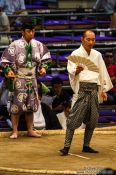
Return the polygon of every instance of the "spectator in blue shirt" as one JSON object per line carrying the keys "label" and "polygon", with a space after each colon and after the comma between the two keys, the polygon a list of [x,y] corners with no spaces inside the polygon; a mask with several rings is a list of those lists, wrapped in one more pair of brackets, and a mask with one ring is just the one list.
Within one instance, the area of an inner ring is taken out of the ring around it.
{"label": "spectator in blue shirt", "polygon": [[4,12],[5,11],[7,15],[12,15],[16,13],[17,11],[22,12],[24,9],[25,11],[25,4],[24,0],[0,0],[0,6],[4,8]]}
{"label": "spectator in blue shirt", "polygon": [[93,9],[97,11],[101,9],[103,9],[105,12],[113,14],[111,16],[111,22],[110,27],[112,28],[116,28],[116,0],[97,0],[93,8]]}
{"label": "spectator in blue shirt", "polygon": [[22,24],[22,19],[21,15],[27,15],[25,4],[24,0],[0,0],[0,6],[5,10],[3,11],[7,14],[5,15],[15,15],[19,14],[21,16],[19,17],[16,18],[16,17],[8,19],[10,20],[10,26],[12,26],[11,30],[18,30],[14,27],[20,27]]}

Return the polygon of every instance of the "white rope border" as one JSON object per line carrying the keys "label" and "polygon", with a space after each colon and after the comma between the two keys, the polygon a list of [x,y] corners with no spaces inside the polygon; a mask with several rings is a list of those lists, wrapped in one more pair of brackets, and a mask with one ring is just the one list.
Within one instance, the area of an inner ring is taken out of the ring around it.
{"label": "white rope border", "polygon": [[65,171],[53,170],[36,170],[22,169],[10,168],[4,167],[0,167],[0,171],[15,172],[26,173],[30,173],[37,174],[35,173],[48,174],[54,174],[52,175],[57,174],[62,174],[75,175],[76,174],[77,175],[77,171],[63,170]]}
{"label": "white rope border", "polygon": [[[105,135],[103,134],[107,135],[112,134],[110,135],[115,135],[116,133],[116,126],[113,126],[111,127],[97,128],[95,129],[94,134],[100,134]],[[64,135],[66,131],[64,130],[36,130],[37,133],[44,135]],[[9,137],[11,134],[11,132],[7,131],[9,132],[0,132],[0,136],[1,138],[4,137]],[[75,132],[75,134],[80,135],[84,133],[84,129],[76,129]],[[22,136],[26,135],[28,133],[25,131],[19,131],[19,135]]]}

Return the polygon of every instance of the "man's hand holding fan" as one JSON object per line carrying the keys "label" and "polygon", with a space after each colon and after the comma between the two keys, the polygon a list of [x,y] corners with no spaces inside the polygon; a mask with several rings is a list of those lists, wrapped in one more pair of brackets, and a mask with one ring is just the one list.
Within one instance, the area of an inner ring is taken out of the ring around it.
{"label": "man's hand holding fan", "polygon": [[69,60],[76,64],[77,65],[77,69],[76,74],[80,73],[85,67],[89,70],[95,72],[99,72],[99,70],[97,66],[90,60],[84,57],[82,57],[74,55],[70,55],[69,57],[68,55],[68,60]]}

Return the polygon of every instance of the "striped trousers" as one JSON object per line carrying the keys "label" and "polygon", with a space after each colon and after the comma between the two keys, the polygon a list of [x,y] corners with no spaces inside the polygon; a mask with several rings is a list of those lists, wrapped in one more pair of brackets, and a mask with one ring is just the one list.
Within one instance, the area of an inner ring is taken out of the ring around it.
{"label": "striped trousers", "polygon": [[89,146],[93,133],[94,130],[98,122],[99,113],[98,112],[98,87],[96,83],[80,83],[80,86],[78,94],[78,98],[76,102],[74,104],[71,110],[71,112],[67,120],[67,127],[65,139],[64,147],[70,147],[73,137],[75,129],[80,127],[83,121],[86,125],[84,136],[84,146]]}

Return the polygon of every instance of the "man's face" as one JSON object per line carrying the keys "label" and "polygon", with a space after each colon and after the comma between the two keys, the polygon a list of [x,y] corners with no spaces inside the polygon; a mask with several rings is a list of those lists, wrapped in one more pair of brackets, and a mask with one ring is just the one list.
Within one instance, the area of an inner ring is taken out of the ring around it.
{"label": "man's face", "polygon": [[95,43],[95,34],[93,32],[89,31],[88,30],[83,38],[82,36],[81,42],[82,40],[82,44],[86,51],[90,51],[93,47]]}
{"label": "man's face", "polygon": [[54,91],[56,95],[60,95],[60,94],[62,90],[62,84],[54,84],[53,87]]}
{"label": "man's face", "polygon": [[112,64],[113,62],[113,53],[107,52],[105,55],[104,59],[107,65],[108,64]]}
{"label": "man's face", "polygon": [[26,41],[29,42],[30,42],[30,40],[34,37],[35,33],[35,29],[26,29],[22,31],[22,34]]}

